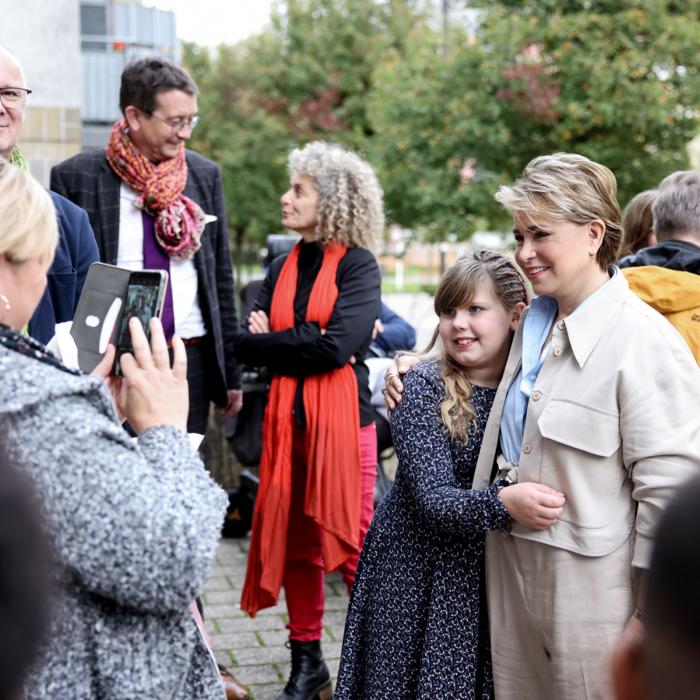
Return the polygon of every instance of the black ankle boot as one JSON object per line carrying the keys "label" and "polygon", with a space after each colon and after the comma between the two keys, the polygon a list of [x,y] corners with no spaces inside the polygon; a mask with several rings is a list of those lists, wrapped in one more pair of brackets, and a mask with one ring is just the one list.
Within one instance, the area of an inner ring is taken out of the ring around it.
{"label": "black ankle boot", "polygon": [[320,641],[304,642],[290,640],[292,664],[290,677],[283,693],[279,696],[277,700],[332,700],[332,690],[329,672],[322,655]]}

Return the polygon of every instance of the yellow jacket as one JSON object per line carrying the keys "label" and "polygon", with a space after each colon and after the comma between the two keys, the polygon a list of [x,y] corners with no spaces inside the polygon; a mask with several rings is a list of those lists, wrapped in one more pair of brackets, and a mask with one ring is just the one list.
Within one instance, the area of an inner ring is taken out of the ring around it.
{"label": "yellow jacket", "polygon": [[700,366],[700,275],[684,271],[673,270],[657,266],[626,267],[623,272],[631,290],[645,302],[662,314],[675,327],[685,340],[694,355],[696,361]]}

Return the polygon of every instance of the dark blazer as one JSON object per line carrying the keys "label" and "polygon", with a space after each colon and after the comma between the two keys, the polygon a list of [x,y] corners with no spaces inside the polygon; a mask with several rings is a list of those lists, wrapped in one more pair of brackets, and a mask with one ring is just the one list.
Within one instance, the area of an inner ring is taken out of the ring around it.
{"label": "dark blazer", "polygon": [[29,335],[45,344],[54,336],[55,324],[72,320],[89,267],[94,262],[99,260],[99,253],[88,217],[85,211],[63,197],[53,192],[49,192],[57,212],[57,219],[59,231],[59,240],[54,259],[47,275],[47,285],[42,298],[29,322]]}
{"label": "dark blazer", "polygon": [[[240,388],[240,373],[234,355],[234,339],[237,329],[233,274],[220,171],[214,163],[189,150],[186,153],[188,176],[184,194],[199,204],[206,214],[214,214],[217,220],[206,225],[201,241],[201,248],[193,257],[199,280],[199,301],[207,329],[212,339],[216,358],[216,366],[210,375],[211,399],[220,406],[227,403],[226,390]],[[85,209],[93,226],[101,260],[110,264],[116,264],[118,247],[121,180],[111,169],[101,148],[76,155],[53,168],[51,174],[51,188]]]}

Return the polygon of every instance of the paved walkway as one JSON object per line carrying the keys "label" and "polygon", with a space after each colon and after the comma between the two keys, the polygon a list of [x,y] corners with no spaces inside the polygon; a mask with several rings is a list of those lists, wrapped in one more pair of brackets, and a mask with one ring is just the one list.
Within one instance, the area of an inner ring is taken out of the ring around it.
{"label": "paved walkway", "polygon": [[[253,700],[274,700],[282,690],[290,672],[290,652],[284,645],[287,638],[286,623],[287,619],[283,590],[278,606],[261,611],[253,620],[238,608],[243,583],[249,539],[221,539],[213,569],[204,589],[205,618],[217,660],[230,668],[239,680],[248,687]],[[326,608],[324,634],[322,648],[333,679],[337,675],[348,597],[340,575],[332,574],[326,577]]]}
{"label": "paved walkway", "polygon": [[[283,688],[289,674],[290,652],[284,645],[287,638],[284,590],[279,606],[261,611],[255,619],[251,619],[238,608],[244,577],[249,539],[221,539],[215,563],[204,591],[205,616],[215,653],[219,661],[232,669],[235,675],[249,688],[253,700],[275,700]],[[337,672],[348,598],[344,585],[338,573],[326,577],[326,606],[324,634],[322,646],[333,679]],[[432,299],[427,293],[414,294],[391,294],[383,296],[386,303],[415,326],[417,331],[417,348],[423,348],[430,338],[435,327],[436,319],[432,309]],[[387,471],[393,472],[395,465],[387,464]]]}

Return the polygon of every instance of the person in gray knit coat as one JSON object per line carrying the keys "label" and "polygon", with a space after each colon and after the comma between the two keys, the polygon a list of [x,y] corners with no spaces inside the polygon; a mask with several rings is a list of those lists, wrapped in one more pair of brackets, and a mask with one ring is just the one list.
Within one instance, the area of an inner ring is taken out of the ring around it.
{"label": "person in gray knit coat", "polygon": [[[185,431],[187,416],[186,354],[181,340],[174,338],[172,370],[160,322],[151,321],[151,349],[138,320],[130,321],[135,355],[122,358],[124,380],[116,394],[118,407],[139,435],[134,443],[121,427],[103,377],[82,375],[66,368],[41,345],[17,332],[24,326],[42,295],[57,238],[54,207],[40,185],[14,167],[0,160],[0,436],[13,463],[33,480],[42,509],[47,536],[54,550],[59,594],[48,639],[25,684],[25,699],[96,700],[224,700],[216,665],[192,616],[190,605],[205,581],[214,554],[227,502],[226,495],[208,476]],[[111,346],[97,372],[107,374],[115,353]]]}

